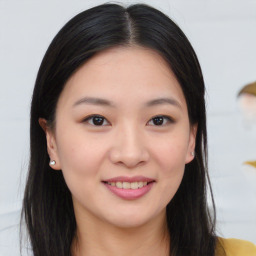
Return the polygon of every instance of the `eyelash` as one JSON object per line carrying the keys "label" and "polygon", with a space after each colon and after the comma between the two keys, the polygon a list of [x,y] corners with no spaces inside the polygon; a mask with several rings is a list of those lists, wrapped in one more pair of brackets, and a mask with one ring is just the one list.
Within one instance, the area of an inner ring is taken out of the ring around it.
{"label": "eyelash", "polygon": [[[170,116],[162,115],[158,115],[153,117],[152,117],[149,122],[152,121],[154,120],[152,119],[159,118],[163,118],[166,122],[163,124],[158,126],[163,126],[168,123],[174,123],[173,117],[172,119]],[[157,126],[159,125],[155,125],[153,126]]]}
{"label": "eyelash", "polygon": [[[93,120],[93,118],[101,118],[105,120],[107,120],[107,119],[100,115],[91,115],[87,117],[82,121],[84,122],[88,122],[88,124],[90,120]],[[89,123],[94,126],[98,126],[94,124]],[[105,126],[103,125],[97,125],[99,126]]]}
{"label": "eyelash", "polygon": [[[91,115],[87,117],[83,120],[84,123],[87,122],[93,126],[104,126],[107,124],[104,125],[104,122],[107,121],[109,123],[106,118],[100,115]],[[158,125],[152,125],[155,126],[162,126],[166,125],[166,123],[174,123],[173,117],[172,119],[170,116],[162,115],[158,115],[153,117],[152,117],[148,123],[152,121],[156,118],[162,118],[166,121],[165,122],[164,124]],[[96,125],[92,123],[88,122],[94,119],[92,118],[102,118],[103,120],[103,125],[102,124],[98,125]]]}

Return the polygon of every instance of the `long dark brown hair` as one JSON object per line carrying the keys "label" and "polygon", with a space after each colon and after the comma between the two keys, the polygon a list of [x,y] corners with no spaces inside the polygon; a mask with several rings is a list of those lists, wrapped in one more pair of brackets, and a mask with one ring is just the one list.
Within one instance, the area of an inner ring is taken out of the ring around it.
{"label": "long dark brown hair", "polygon": [[185,173],[179,189],[166,208],[168,228],[171,239],[170,256],[215,256],[216,239],[215,230],[215,207],[213,197],[211,214],[207,206],[207,183],[211,196],[212,192],[207,169],[207,140],[205,102],[204,98],[205,90],[203,77],[197,57],[190,43],[179,27],[168,17],[161,12],[149,6],[142,4],[133,5],[126,8],[116,4],[104,4],[85,11],[72,18],[59,32],[52,41],[44,57],[39,70],[34,88],[31,109],[30,134],[30,164],[23,204],[22,216],[26,224],[34,256],[66,256],[71,255],[71,244],[76,232],[76,224],[71,195],[61,172],[53,172],[49,166],[45,134],[38,122],[38,118],[45,118],[48,124],[54,125],[56,106],[59,97],[68,79],[77,69],[97,53],[111,47],[137,45],[152,49],[160,54],[167,62],[174,73],[183,91],[187,104],[190,123],[198,125],[195,150],[196,158],[190,163],[185,166]]}

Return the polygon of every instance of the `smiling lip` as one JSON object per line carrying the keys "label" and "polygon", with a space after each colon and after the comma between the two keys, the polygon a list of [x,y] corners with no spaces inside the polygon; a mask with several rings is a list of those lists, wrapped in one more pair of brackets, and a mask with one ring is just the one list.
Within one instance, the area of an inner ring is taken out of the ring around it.
{"label": "smiling lip", "polygon": [[128,176],[119,176],[117,177],[105,180],[102,182],[152,182],[155,180],[153,179],[142,176],[126,177]]}
{"label": "smiling lip", "polygon": [[[139,198],[143,196],[148,192],[150,191],[155,182],[153,179],[141,176],[128,177],[122,176],[121,176],[109,179],[103,181],[103,184],[113,193],[119,197],[123,199],[129,200],[133,200]],[[126,189],[122,188],[119,188],[116,186],[112,184],[118,182],[124,182],[131,183],[138,182],[142,183],[143,181],[144,185],[142,187]],[[144,184],[147,183],[146,185]]]}

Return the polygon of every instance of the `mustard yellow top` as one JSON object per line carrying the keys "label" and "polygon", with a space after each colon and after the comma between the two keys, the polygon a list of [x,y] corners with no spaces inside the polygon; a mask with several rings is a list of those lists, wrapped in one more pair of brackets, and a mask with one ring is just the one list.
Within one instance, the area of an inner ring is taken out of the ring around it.
{"label": "mustard yellow top", "polygon": [[[225,250],[226,254],[226,256],[256,256],[256,245],[255,245],[251,242],[243,240],[235,239],[231,238],[233,239],[218,238],[219,243],[220,243]],[[221,252],[220,247],[221,246],[217,245],[216,254],[216,256],[223,255]]]}

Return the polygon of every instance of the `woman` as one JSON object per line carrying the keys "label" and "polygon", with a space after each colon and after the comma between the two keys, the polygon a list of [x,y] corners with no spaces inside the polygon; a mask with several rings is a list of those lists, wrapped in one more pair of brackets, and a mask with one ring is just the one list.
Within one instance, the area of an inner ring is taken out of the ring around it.
{"label": "woman", "polygon": [[[217,239],[215,232],[215,207],[210,215],[206,201],[206,185],[208,181],[211,192],[207,169],[207,142],[203,76],[195,53],[185,35],[170,19],[160,12],[145,5],[134,5],[127,8],[114,4],[105,4],[88,10],[79,14],[67,23],[54,38],[45,55],[38,74],[33,94],[31,113],[31,159],[23,206],[23,210],[34,255],[70,255],[74,256],[85,255],[225,255],[236,241]],[[245,255],[245,242],[240,242],[241,255]],[[250,251],[256,249],[251,245]]]}

